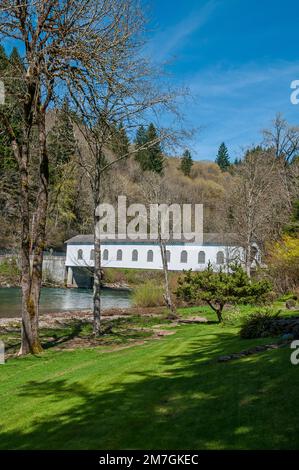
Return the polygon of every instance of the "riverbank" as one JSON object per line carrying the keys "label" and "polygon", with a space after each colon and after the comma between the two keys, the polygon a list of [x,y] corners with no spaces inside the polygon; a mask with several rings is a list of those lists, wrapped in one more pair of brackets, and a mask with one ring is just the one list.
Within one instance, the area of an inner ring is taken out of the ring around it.
{"label": "riverbank", "polygon": [[[149,339],[158,339],[173,332],[177,323],[167,319],[165,308],[161,309],[157,308],[140,311],[137,307],[128,309],[113,309],[103,312],[101,324],[101,335],[95,338],[93,334],[93,320],[92,311],[60,312],[56,314],[47,314],[41,315],[39,323],[39,333],[42,346],[44,351],[48,349],[61,350],[70,350],[94,347],[104,347],[107,352],[107,346],[117,349],[140,344]],[[21,322],[19,318],[0,319],[0,338],[5,344],[5,355],[7,360],[17,356],[20,348],[21,332]]]}
{"label": "riverbank", "polygon": [[[85,310],[73,310],[50,313],[41,313],[39,323],[42,328],[52,327],[58,324],[63,325],[70,321],[74,321],[78,320],[92,323],[93,318],[92,310],[87,309]],[[103,309],[102,316],[105,320],[117,319],[121,317],[144,316],[157,316],[165,313],[165,307],[142,308],[136,307],[131,307],[129,308],[112,308],[104,310]],[[21,327],[21,318],[18,316],[12,317],[0,318],[0,327]]]}
{"label": "riverbank", "polygon": [[[72,350],[85,348],[102,347],[104,352],[108,352],[107,346],[113,350],[135,345],[140,345],[150,339],[157,339],[175,333],[176,328],[188,323],[207,323],[207,319],[202,316],[194,316],[195,309],[187,309],[186,314],[182,311],[178,318],[168,319],[168,313],[165,307],[141,308],[132,307],[125,309],[110,309],[103,312],[101,322],[101,334],[95,338],[93,334],[93,316],[91,310],[81,311],[59,312],[55,314],[45,314],[40,316],[39,327],[40,340],[44,351],[48,349],[61,350]],[[7,360],[17,356],[20,348],[21,332],[21,318],[5,318],[0,320],[0,338],[5,344],[5,355]]]}

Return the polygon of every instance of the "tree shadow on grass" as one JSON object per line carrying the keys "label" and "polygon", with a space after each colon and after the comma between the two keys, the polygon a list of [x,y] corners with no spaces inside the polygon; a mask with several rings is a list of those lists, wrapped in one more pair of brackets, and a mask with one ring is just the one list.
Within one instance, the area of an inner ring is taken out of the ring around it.
{"label": "tree shadow on grass", "polygon": [[68,326],[69,330],[67,334],[56,337],[54,337],[54,339],[48,341],[44,340],[42,342],[42,346],[45,350],[62,345],[80,336],[80,334],[87,323],[79,320],[78,321],[74,321]]}
{"label": "tree shadow on grass", "polygon": [[226,449],[298,448],[299,413],[292,403],[290,385],[299,388],[299,375],[288,362],[287,351],[273,351],[241,360],[223,364],[208,362],[214,357],[225,352],[237,342],[235,336],[221,332],[221,336],[215,333],[215,344],[211,347],[211,341],[202,337],[192,341],[187,352],[174,355],[170,353],[157,359],[150,370],[143,370],[142,364],[127,369],[121,380],[106,384],[102,379],[96,362],[88,383],[83,377],[80,381],[58,378],[54,380],[28,382],[19,392],[19,398],[26,404],[31,401],[33,416],[27,428],[3,432],[0,438],[0,448],[29,449],[205,449],[219,448]]}

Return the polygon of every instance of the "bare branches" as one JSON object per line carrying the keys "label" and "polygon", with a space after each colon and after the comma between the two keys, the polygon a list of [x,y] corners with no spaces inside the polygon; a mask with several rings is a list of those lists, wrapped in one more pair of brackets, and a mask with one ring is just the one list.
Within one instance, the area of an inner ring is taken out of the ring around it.
{"label": "bare branches", "polygon": [[276,239],[280,236],[283,225],[287,222],[289,215],[288,194],[281,179],[281,171],[283,164],[280,160],[275,157],[273,151],[265,150],[259,148],[248,151],[243,161],[237,168],[231,186],[228,191],[228,197],[226,201],[226,215],[229,225],[228,230],[235,233],[239,244],[245,248],[245,261],[248,274],[250,274],[250,267],[252,260],[252,245],[256,242],[261,250],[265,249],[266,241]]}
{"label": "bare branches", "polygon": [[275,157],[282,159],[285,165],[289,165],[293,161],[294,157],[298,156],[299,152],[299,126],[290,126],[280,113],[278,114],[273,122],[273,126],[272,129],[268,129],[263,131],[264,138],[264,142],[266,146],[275,149]]}

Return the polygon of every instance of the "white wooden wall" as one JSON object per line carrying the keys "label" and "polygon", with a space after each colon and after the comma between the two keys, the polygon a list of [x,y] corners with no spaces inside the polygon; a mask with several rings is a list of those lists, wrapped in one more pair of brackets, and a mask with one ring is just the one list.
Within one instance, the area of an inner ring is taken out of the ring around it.
{"label": "white wooden wall", "polygon": [[[217,262],[217,253],[222,252],[224,255],[225,262],[234,260],[243,261],[243,251],[241,248],[220,246],[200,246],[192,244],[182,244],[180,245],[171,245],[166,247],[170,254],[170,260],[168,264],[169,270],[178,271],[191,269],[195,271],[201,270],[207,267],[209,260],[215,267],[220,265]],[[102,267],[121,268],[158,269],[162,269],[161,255],[159,245],[153,244],[140,244],[134,243],[130,244],[102,244]],[[67,246],[66,267],[94,267],[94,262],[91,258],[91,250],[94,248],[92,244],[85,245],[83,244],[70,244]],[[198,255],[202,250],[205,254],[205,263],[203,264],[198,262]],[[182,250],[187,252],[187,264],[181,261]],[[132,255],[134,250],[137,250],[138,256],[138,260],[134,262]],[[148,252],[150,249],[153,253],[153,261],[148,261]],[[122,249],[122,260],[117,260],[117,251]],[[78,259],[78,251],[82,249],[82,259]],[[108,250],[108,259],[105,259],[105,250]]]}

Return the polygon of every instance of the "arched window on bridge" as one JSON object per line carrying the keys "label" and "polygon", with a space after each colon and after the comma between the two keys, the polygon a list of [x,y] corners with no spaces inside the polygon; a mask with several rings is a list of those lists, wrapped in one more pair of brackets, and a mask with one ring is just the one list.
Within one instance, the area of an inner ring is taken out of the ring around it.
{"label": "arched window on bridge", "polygon": [[138,252],[135,248],[132,253],[132,261],[137,262],[138,260]]}
{"label": "arched window on bridge", "polygon": [[147,262],[153,262],[154,255],[152,250],[148,250],[147,255]]}
{"label": "arched window on bridge", "polygon": [[90,252],[90,260],[93,261],[95,260],[95,251],[93,248]]}
{"label": "arched window on bridge", "polygon": [[205,253],[204,251],[200,251],[198,255],[198,264],[205,264]]}
{"label": "arched window on bridge", "polygon": [[103,260],[106,261],[108,260],[109,256],[109,252],[106,248],[103,252]]}
{"label": "arched window on bridge", "polygon": [[83,260],[83,250],[81,249],[80,248],[77,252],[77,259],[79,260]]}
{"label": "arched window on bridge", "polygon": [[216,256],[216,261],[217,265],[220,265],[224,264],[224,253],[221,251],[219,251]]}
{"label": "arched window on bridge", "polygon": [[121,249],[120,249],[118,250],[117,251],[117,261],[122,261],[123,257],[123,253]]}
{"label": "arched window on bridge", "polygon": [[187,263],[188,260],[188,256],[187,251],[183,250],[181,253],[181,259],[180,257],[181,263]]}

